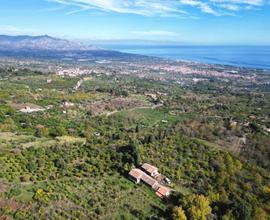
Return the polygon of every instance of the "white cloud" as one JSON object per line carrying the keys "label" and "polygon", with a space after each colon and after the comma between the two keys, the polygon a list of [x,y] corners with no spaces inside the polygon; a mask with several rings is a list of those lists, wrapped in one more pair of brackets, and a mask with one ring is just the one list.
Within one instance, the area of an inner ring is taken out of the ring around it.
{"label": "white cloud", "polygon": [[70,11],[66,13],[66,15],[70,15],[77,14],[77,13],[91,9],[91,7],[90,7],[84,6],[86,7],[82,7],[79,9]]}
{"label": "white cloud", "polygon": [[[50,2],[55,2],[67,6],[74,6],[78,7],[83,10],[95,9],[106,12],[117,13],[136,14],[146,16],[155,16],[168,17],[172,16],[185,17],[192,17],[192,15],[187,12],[186,7],[193,7],[198,8],[201,12],[217,16],[226,15],[230,15],[231,12],[242,10],[247,10],[247,8],[254,8],[259,7],[265,4],[267,0],[46,0]],[[78,12],[81,10],[74,10],[67,14],[73,14]]]}
{"label": "white cloud", "polygon": [[264,1],[262,0],[210,0],[211,2],[218,3],[225,3],[239,5],[245,5],[260,6],[264,4]]}
{"label": "white cloud", "polygon": [[103,11],[118,13],[137,14],[147,16],[161,15],[182,14],[187,14],[181,8],[181,6],[177,0],[165,0],[167,1],[161,0],[47,0],[47,1],[60,3],[60,4],[77,6],[82,7],[90,6]]}
{"label": "white cloud", "polygon": [[266,0],[207,0],[209,1],[201,0],[179,0],[181,4],[190,6],[198,8],[203,12],[217,16],[226,15],[233,15],[232,12],[241,11],[239,10],[255,9],[266,4]]}
{"label": "white cloud", "polygon": [[174,32],[167,31],[161,30],[150,30],[148,31],[133,31],[130,33],[140,36],[144,36],[159,37],[165,37],[163,36],[170,37],[174,37],[178,36],[178,34]]}
{"label": "white cloud", "polygon": [[220,4],[220,7],[226,9],[230,11],[239,11],[240,9],[240,7],[238,5],[234,4],[229,4],[225,3],[227,4]]}
{"label": "white cloud", "polygon": [[183,5],[187,5],[199,8],[201,11],[209,14],[216,15],[216,16],[221,15],[216,11],[208,4],[207,3],[196,0],[180,0],[180,1]]}

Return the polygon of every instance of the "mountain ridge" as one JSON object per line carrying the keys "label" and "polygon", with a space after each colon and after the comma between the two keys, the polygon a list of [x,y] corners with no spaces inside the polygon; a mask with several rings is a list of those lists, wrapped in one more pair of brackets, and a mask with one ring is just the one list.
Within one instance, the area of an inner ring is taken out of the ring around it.
{"label": "mountain ridge", "polygon": [[51,51],[49,50],[58,51],[70,51],[75,50],[79,51],[94,50],[99,50],[99,49],[93,46],[88,45],[84,45],[84,44],[71,41],[64,39],[48,36],[50,35],[37,35],[39,36],[21,35],[14,36],[6,35],[0,35],[0,50],[15,50],[19,51],[26,50],[46,50]]}

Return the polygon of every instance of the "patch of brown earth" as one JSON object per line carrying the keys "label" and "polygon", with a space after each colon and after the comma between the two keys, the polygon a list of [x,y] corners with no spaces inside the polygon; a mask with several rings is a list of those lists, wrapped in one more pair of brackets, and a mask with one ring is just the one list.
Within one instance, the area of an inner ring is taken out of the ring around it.
{"label": "patch of brown earth", "polygon": [[121,98],[117,98],[109,100],[103,101],[99,101],[94,103],[89,106],[89,110],[91,111],[93,115],[97,115],[110,112],[116,111],[125,110],[137,107],[144,106],[145,106],[145,103],[139,100],[130,98],[125,98],[119,97]]}

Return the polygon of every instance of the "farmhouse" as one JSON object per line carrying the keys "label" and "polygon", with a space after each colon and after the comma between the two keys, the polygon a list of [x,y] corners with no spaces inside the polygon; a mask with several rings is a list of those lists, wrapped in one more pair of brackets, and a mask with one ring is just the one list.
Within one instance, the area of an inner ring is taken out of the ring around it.
{"label": "farmhouse", "polygon": [[138,183],[142,182],[149,186],[154,190],[155,190],[156,194],[159,198],[163,199],[169,196],[170,194],[170,189],[166,187],[163,185],[164,183],[163,179],[159,178],[164,175],[162,175],[158,173],[158,168],[155,167],[149,164],[146,164],[146,163],[141,166],[141,169],[136,168],[132,169],[129,173],[130,179],[134,181],[134,182],[138,184]]}

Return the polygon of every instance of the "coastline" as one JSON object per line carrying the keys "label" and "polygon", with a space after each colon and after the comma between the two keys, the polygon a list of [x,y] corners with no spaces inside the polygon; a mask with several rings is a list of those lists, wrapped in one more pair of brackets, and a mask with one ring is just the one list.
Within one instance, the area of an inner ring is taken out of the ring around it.
{"label": "coastline", "polygon": [[242,68],[256,69],[268,71],[270,70],[270,46],[177,46],[173,47],[172,45],[138,45],[134,46],[130,45],[103,45],[104,48],[118,51],[120,52],[147,56],[172,60],[174,61],[191,62],[206,64],[221,65]]}

